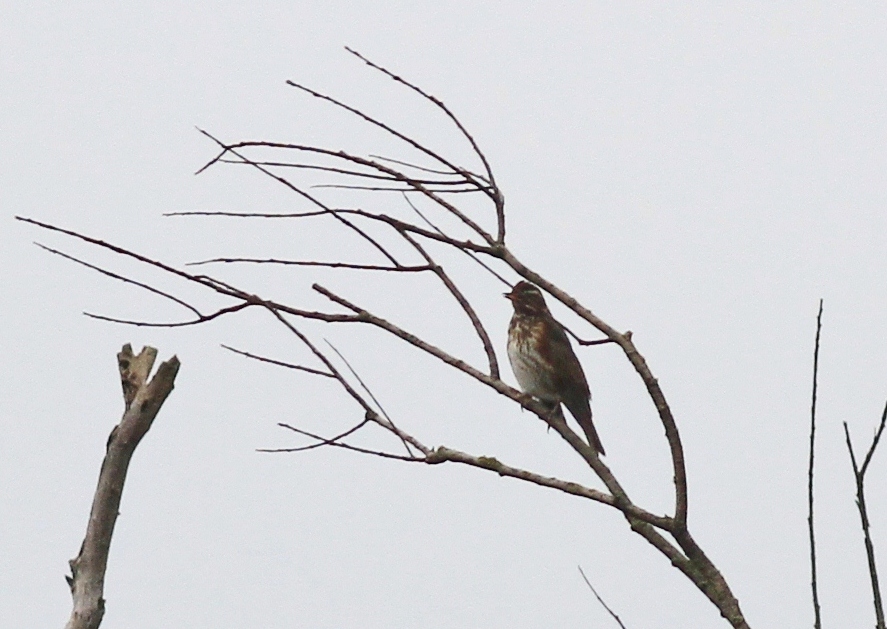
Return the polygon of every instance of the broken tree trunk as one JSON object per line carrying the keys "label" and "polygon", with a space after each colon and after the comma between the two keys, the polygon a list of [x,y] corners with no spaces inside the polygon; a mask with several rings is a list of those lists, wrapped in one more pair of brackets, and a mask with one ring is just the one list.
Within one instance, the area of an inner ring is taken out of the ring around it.
{"label": "broken tree trunk", "polygon": [[97,629],[102,621],[105,609],[103,590],[107,561],[129,463],[138,444],[150,428],[163,403],[172,390],[180,364],[175,356],[160,365],[150,382],[148,378],[157,356],[157,349],[146,347],[136,356],[127,343],[118,355],[118,364],[122,384],[125,407],[122,419],[110,434],[93,501],[86,533],[78,555],[70,561],[71,576],[67,578],[73,596],[73,610],[65,629]]}

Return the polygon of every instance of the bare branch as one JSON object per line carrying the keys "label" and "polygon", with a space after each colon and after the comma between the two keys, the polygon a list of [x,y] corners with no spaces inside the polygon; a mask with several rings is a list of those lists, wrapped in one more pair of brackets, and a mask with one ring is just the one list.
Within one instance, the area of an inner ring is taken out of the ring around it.
{"label": "bare branch", "polygon": [[[486,170],[487,176],[474,174],[408,136],[352,106],[290,81],[292,86],[332,104],[389,133],[446,170],[438,170],[392,158],[366,157],[309,145],[254,141],[225,144],[202,131],[222,149],[203,169],[220,162],[249,165],[287,187],[314,206],[310,211],[287,214],[219,212],[183,212],[174,214],[262,218],[304,218],[328,215],[354,232],[384,256],[391,265],[351,263],[343,260],[321,261],[220,257],[196,263],[248,263],[393,272],[433,271],[467,315],[487,355],[489,374],[451,353],[315,283],[311,288],[342,308],[344,313],[310,311],[268,300],[205,275],[194,275],[98,240],[27,219],[34,224],[66,234],[132,258],[236,301],[208,316],[193,308],[198,320],[166,325],[192,325],[256,305],[265,308],[306,346],[324,367],[316,369],[237,352],[260,360],[335,379],[347,394],[363,409],[364,420],[331,439],[288,425],[283,426],[317,442],[310,445],[274,451],[302,451],[327,445],[386,458],[430,464],[457,462],[590,499],[619,510],[633,530],[661,553],[710,599],[735,629],[749,628],[725,579],[692,536],[687,526],[688,491],[683,449],[676,422],[657,379],[633,341],[631,332],[621,333],[580,304],[576,299],[520,262],[505,245],[504,197],[495,182],[490,166],[471,135],[440,100],[354,52],[358,58],[438,106],[468,140]],[[422,239],[447,245],[444,252],[455,250],[468,255],[507,286],[512,284],[481,257],[500,260],[519,276],[542,288],[601,333],[604,339],[585,340],[568,330],[580,345],[617,344],[642,381],[663,426],[672,461],[675,490],[673,517],[653,514],[634,504],[612,471],[597,454],[567,423],[560,409],[517,390],[500,380],[496,353],[484,323],[458,283],[426,249]],[[463,373],[527,409],[560,435],[605,484],[605,492],[504,465],[493,457],[478,457],[447,448],[431,449],[395,425],[348,361],[339,355],[351,373],[347,376],[337,368],[338,361],[300,330],[292,317],[329,323],[356,323],[372,325]],[[307,188],[280,175],[278,168],[296,169],[287,172],[333,175],[332,187],[376,191],[393,189],[401,192],[420,220],[415,223],[379,212],[355,208],[332,208]],[[497,226],[495,238],[445,195],[468,190],[486,193],[495,206]],[[369,423],[377,424],[403,442],[408,455],[359,447],[345,441]],[[374,236],[390,227],[424,259],[425,265],[404,266]],[[443,231],[421,213],[406,192],[419,193],[461,223],[460,230]],[[294,160],[265,159],[265,153],[286,151]],[[862,467],[864,474],[880,437],[879,431]],[[470,229],[469,239],[460,239],[461,225]],[[260,161],[249,158],[255,151],[263,154]],[[851,458],[856,472],[856,460],[851,447]]]}
{"label": "bare branch", "polygon": [[346,437],[357,432],[371,421],[369,417],[365,416],[363,420],[354,426],[336,436],[326,439],[284,423],[278,423],[278,426],[282,427],[315,439],[319,439],[319,441],[310,445],[292,448],[276,449],[268,449],[262,448],[255,450],[258,452],[268,453],[289,452],[303,452],[339,442]]}
{"label": "bare branch", "polygon": [[486,254],[491,256],[498,257],[498,250],[490,246],[481,245],[468,240],[459,240],[446,235],[424,229],[413,224],[384,214],[376,214],[357,209],[353,210],[344,210],[340,213],[357,215],[371,220],[388,224],[396,229],[400,229],[423,237],[450,245],[457,249]]}
{"label": "bare branch", "polygon": [[608,606],[595,589],[585,574],[581,566],[577,566],[580,573],[583,579],[598,601],[622,629],[626,629],[625,626],[620,619],[610,607]]}
{"label": "bare branch", "polygon": [[[292,426],[288,424],[278,424],[278,425],[303,435],[322,441],[322,445],[340,448],[360,453],[367,454],[379,457],[410,462],[424,462],[424,458],[420,457],[399,455],[391,453],[355,446],[341,442],[332,440],[327,440],[322,437]],[[257,451],[269,453],[298,452],[307,449],[303,447],[297,448],[263,449]]]}
{"label": "bare branch", "polygon": [[448,168],[454,173],[464,176],[467,181],[481,187],[480,183],[474,180],[468,171],[457,166],[439,154],[433,151],[422,144],[388,125],[372,117],[360,110],[344,103],[332,97],[287,79],[287,84],[317,98],[325,101],[353,114],[399,139],[415,149]]}
{"label": "bare branch", "polygon": [[134,259],[184,279],[206,286],[223,293],[233,296],[240,296],[232,292],[226,292],[217,288],[222,284],[212,279],[193,275],[177,269],[171,266],[149,258],[113,244],[47,223],[16,215],[15,219],[27,223],[52,231],[66,235],[109,250],[120,255]]}
{"label": "bare branch", "polygon": [[102,268],[86,262],[78,258],[38,243],[34,243],[39,247],[50,253],[54,254],[96,271],[111,278],[119,280],[125,283],[131,284],[155,294],[159,295],[184,307],[200,317],[201,313],[194,307],[181,299],[146,284],[125,277]]}
{"label": "bare branch", "polygon": [[[594,346],[612,343],[616,343],[613,339],[609,338],[602,339],[588,340],[583,339],[566,326],[561,323],[561,326],[567,334],[568,334],[581,346]],[[631,334],[630,332],[626,334]]]}
{"label": "bare branch", "polygon": [[496,184],[492,170],[486,157],[473,137],[466,129],[461,122],[441,100],[427,93],[415,85],[399,76],[394,74],[385,68],[371,61],[353,49],[346,47],[347,50],[370,66],[411,89],[440,108],[457,127],[470,144],[482,163],[487,174],[487,180],[491,186],[489,195],[495,204],[498,226],[496,242],[500,244],[504,244],[505,232],[504,197]]}
{"label": "bare branch", "polygon": [[882,434],[885,428],[885,422],[887,422],[887,406],[886,404],[880,422],[880,423],[864,461],[860,473],[864,475],[865,474],[870,463],[873,455],[879,443]]}
{"label": "bare branch", "polygon": [[[376,161],[341,151],[334,151],[315,146],[263,141],[244,141],[229,145],[224,144],[206,132],[201,130],[201,132],[244,162],[253,166],[260,171],[298,194],[318,207],[326,210],[335,217],[353,229],[357,229],[354,225],[341,217],[342,212],[328,207],[316,197],[265,167],[243,155],[239,150],[245,148],[258,147],[272,149],[285,149],[332,157],[354,164],[373,169],[409,186],[413,190],[422,194],[458,219],[492,246],[497,244],[489,234],[457,207],[423,184],[416,179]],[[362,236],[379,247],[367,234],[361,232]],[[218,157],[210,161],[205,168],[219,161]]]}
{"label": "bare branch", "polygon": [[70,561],[71,576],[66,578],[71,589],[73,600],[73,609],[65,629],[98,629],[106,609],[103,594],[104,580],[111,541],[117,518],[129,464],[136,448],[151,426],[162,405],[172,390],[179,367],[179,361],[175,356],[161,364],[149,383],[148,378],[158,353],[154,348],[146,347],[136,357],[131,347],[128,343],[117,356],[124,397],[125,409],[122,419],[110,434],[89,518],[86,534],[77,557]]}
{"label": "bare branch", "polygon": [[[312,189],[333,189],[354,190],[384,192],[399,192],[403,193],[416,191],[414,187],[405,187],[401,186],[395,187],[391,187],[360,185],[336,184],[316,184],[311,186]],[[424,188],[436,195],[443,194],[475,193],[484,190],[476,188],[465,188],[451,189],[439,188],[437,184],[433,186],[426,184],[422,184]]]}
{"label": "bare branch", "polygon": [[[450,175],[450,171],[441,170],[425,167],[402,160],[392,158],[376,154],[370,154],[369,157],[376,160],[400,165],[415,169],[419,171],[435,174]],[[466,169],[462,169],[476,179],[488,185],[490,182],[483,176]]]}
{"label": "bare branch", "polygon": [[[277,181],[323,210],[329,215],[359,235],[392,262],[395,266],[399,265],[398,261],[381,245],[364,231],[345,218],[339,215],[340,213],[334,209],[327,206],[312,195],[306,192],[283,177],[277,175],[267,168],[251,160],[235,149],[242,145],[248,145],[243,143],[235,146],[228,146],[204,130],[197,129],[204,135],[219,145],[223,150],[222,154],[229,153],[233,154],[244,162],[253,166],[264,174]],[[202,168],[200,172],[208,167],[221,157],[221,155]]]}
{"label": "bare branch", "polygon": [[[245,212],[211,211],[184,211],[163,213],[163,216],[167,217],[188,216],[217,216],[247,218],[298,218],[322,216],[327,216],[330,212],[324,209],[320,211],[311,211],[291,213],[267,213]],[[337,208],[332,211],[340,211]]]}
{"label": "bare branch", "polygon": [[321,352],[309,339],[287,320],[279,311],[269,304],[267,308],[278,320],[302,341],[321,361],[334,376],[345,390],[364,410],[370,420],[396,435],[403,441],[407,442],[421,452],[426,455],[430,452],[429,448],[410,435],[402,431],[385,418],[381,417],[365,399],[359,394],[336,368],[326,355]]}
{"label": "bare branch", "polygon": [[258,361],[285,367],[290,369],[297,370],[324,377],[335,378],[334,374],[300,365],[294,364],[257,355],[222,344],[221,347],[232,352]]}
{"label": "bare branch", "polygon": [[188,263],[187,266],[197,266],[218,263],[248,263],[311,267],[336,268],[359,270],[386,271],[393,272],[420,272],[433,270],[433,265],[399,266],[387,266],[329,262],[292,260],[247,258],[214,258],[210,259]]}
{"label": "bare branch", "polygon": [[[502,476],[521,480],[545,487],[556,489],[565,493],[589,499],[602,504],[619,508],[617,501],[613,496],[595,489],[589,488],[574,482],[545,476],[532,472],[504,464],[494,457],[477,456],[442,446],[440,446],[426,456],[425,461],[430,464],[437,464],[445,462],[454,462],[492,471]],[[633,505],[629,504],[624,507],[633,517],[661,529],[668,530],[672,524],[671,519],[665,516],[658,516]]]}
{"label": "bare branch", "polygon": [[[498,279],[511,289],[513,287],[512,283],[507,280],[479,258],[476,254],[469,250],[465,249],[459,249],[488,272]],[[404,193],[403,195],[406,202],[417,215],[430,227],[438,234],[445,237],[447,235],[426,217],[410,199],[408,195]]]}
{"label": "bare branch", "polygon": [[172,328],[193,326],[208,322],[224,315],[233,313],[258,304],[247,301],[229,307],[223,308],[207,315],[200,314],[197,318],[191,320],[176,322],[152,322],[137,320],[131,320],[123,319],[87,312],[83,313],[85,316],[99,320],[116,323],[141,327]]}
{"label": "bare branch", "polygon": [[472,306],[449,276],[440,265],[436,263],[422,246],[406,232],[399,232],[416,249],[425,260],[466,314],[471,322],[481,342],[487,356],[491,377],[497,380],[500,376],[497,357],[488,334],[480,319]]}
{"label": "bare branch", "polygon": [[809,449],[808,480],[808,529],[810,549],[812,599],[814,611],[814,629],[821,629],[821,612],[818,594],[816,552],[816,547],[814,525],[814,463],[816,416],[818,380],[818,368],[823,300],[820,298],[819,311],[817,317],[813,365],[813,376]]}
{"label": "bare branch", "polygon": [[[332,212],[341,215],[350,214],[374,221],[384,223],[397,229],[402,229],[429,239],[444,243],[462,251],[482,253],[493,256],[498,257],[496,250],[489,246],[477,244],[469,240],[461,240],[448,236],[442,232],[429,231],[411,223],[406,222],[384,214],[376,214],[358,209],[332,208],[328,211],[322,211],[281,214],[245,212],[196,211],[167,213],[163,216],[212,216],[242,218],[302,218],[320,216],[324,216]],[[503,279],[506,284],[511,285]]]}
{"label": "bare branch", "polygon": [[862,527],[873,597],[873,602],[876,618],[876,629],[885,629],[885,619],[873,544],[870,532],[870,526],[865,497],[864,487],[865,473],[872,456],[878,444],[881,435],[887,422],[887,404],[885,404],[880,423],[867,454],[862,469],[858,467],[856,458],[852,444],[848,425],[846,421],[843,423],[846,441],[856,485],[856,500]]}
{"label": "bare branch", "polygon": [[[257,160],[253,162],[261,166],[300,169],[305,170],[313,170],[366,179],[395,182],[399,180],[387,174],[380,173],[366,172],[344,168],[331,167],[308,163]],[[463,179],[424,179],[412,178],[416,182],[429,186],[462,186],[471,185],[471,190],[476,192],[482,190],[475,185],[470,184]],[[437,171],[398,161],[376,156],[370,155],[371,159],[396,163],[426,172],[435,173],[447,176],[453,176],[447,171]],[[251,165],[240,160],[218,159],[218,163],[237,165]]]}
{"label": "bare branch", "polygon": [[329,346],[345,364],[351,373],[361,386],[391,426],[396,430],[392,431],[399,437],[405,448],[408,455],[413,456],[409,442],[401,435],[405,434],[396,427],[393,421],[379,401],[352,366],[348,360],[344,356],[331,342],[325,339],[325,341]]}

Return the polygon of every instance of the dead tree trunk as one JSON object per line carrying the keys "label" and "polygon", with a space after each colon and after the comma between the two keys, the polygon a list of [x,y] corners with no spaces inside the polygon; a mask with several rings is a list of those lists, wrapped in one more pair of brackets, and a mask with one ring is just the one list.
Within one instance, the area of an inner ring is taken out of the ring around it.
{"label": "dead tree trunk", "polygon": [[161,364],[149,383],[148,377],[156,359],[157,350],[147,346],[135,356],[130,345],[126,344],[118,355],[118,363],[123,391],[125,409],[121,421],[112,431],[108,439],[106,454],[102,464],[85,537],[77,557],[69,561],[72,576],[66,577],[72,593],[74,607],[65,629],[97,629],[101,623],[105,609],[103,594],[104,579],[111,542],[129,464],[136,448],[151,426],[162,405],[172,390],[180,363],[175,356]]}

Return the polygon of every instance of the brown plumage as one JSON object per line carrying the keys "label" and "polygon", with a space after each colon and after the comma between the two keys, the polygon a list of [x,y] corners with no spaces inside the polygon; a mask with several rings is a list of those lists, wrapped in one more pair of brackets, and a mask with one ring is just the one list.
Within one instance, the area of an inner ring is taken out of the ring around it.
{"label": "brown plumage", "polygon": [[589,387],[580,363],[573,350],[564,329],[552,316],[539,289],[529,282],[521,281],[505,296],[512,302],[514,313],[509,326],[507,352],[515,376],[522,390],[559,410],[561,402],[567,407],[585,433],[589,443],[601,455],[606,454],[592,422]]}

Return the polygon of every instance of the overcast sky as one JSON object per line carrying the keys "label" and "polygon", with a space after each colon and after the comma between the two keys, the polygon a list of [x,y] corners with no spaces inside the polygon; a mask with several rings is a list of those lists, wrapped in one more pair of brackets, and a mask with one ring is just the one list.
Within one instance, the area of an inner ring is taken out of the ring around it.
{"label": "overcast sky", "polygon": [[[482,144],[507,198],[509,244],[515,253],[620,330],[631,330],[672,405],[684,441],[690,484],[690,530],[729,581],[752,627],[811,627],[805,486],[812,348],[818,299],[825,298],[817,488],[821,601],[826,627],[872,626],[871,598],[841,422],[848,420],[860,449],[870,438],[887,396],[887,86],[887,18],[882,4],[781,2],[677,4],[636,3],[346,2],[289,3],[4,3],[0,9],[0,288],[2,295],[0,411],[0,626],[63,626],[71,606],[64,576],[82,538],[106,438],[122,411],[115,356],[122,343],[149,344],[183,361],[175,389],[134,458],[112,547],[104,627],[522,628],[615,626],[581,581],[578,564],[630,628],[726,627],[705,597],[606,507],[473,469],[392,462],[329,449],[272,456],[254,450],[305,443],[275,426],[280,420],[332,433],[360,417],[360,410],[326,382],[233,356],[220,343],[300,363],[311,357],[266,316],[249,314],[182,331],[139,329],[87,319],[82,311],[159,320],[182,316],[167,303],[37,249],[35,240],[189,294],[187,288],[79,244],[14,221],[16,213],[72,228],[177,264],[223,254],[379,262],[372,252],[327,224],[162,217],[165,212],[193,210],[292,212],[308,207],[268,179],[233,165],[192,176],[216,151],[197,126],[223,138],[310,142],[367,153],[390,151],[390,140],[284,84],[294,79],[354,103],[474,167],[465,144],[436,111],[346,54],[347,44],[447,101]],[[566,446],[529,414],[369,329],[305,326],[317,339],[328,338],[351,360],[398,423],[424,439],[599,487]],[[607,459],[637,503],[659,513],[671,509],[672,487],[664,437],[640,383],[615,348],[581,349]],[[216,272],[247,289],[297,305],[323,306],[308,288],[316,280],[483,365],[471,328],[428,278],[401,283],[379,275],[227,267]],[[502,361],[510,309],[496,280],[454,259],[461,280],[490,327]],[[887,554],[887,451],[873,461],[868,486],[875,544]],[[595,334],[558,308],[555,314],[587,336]]]}

